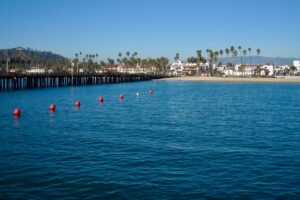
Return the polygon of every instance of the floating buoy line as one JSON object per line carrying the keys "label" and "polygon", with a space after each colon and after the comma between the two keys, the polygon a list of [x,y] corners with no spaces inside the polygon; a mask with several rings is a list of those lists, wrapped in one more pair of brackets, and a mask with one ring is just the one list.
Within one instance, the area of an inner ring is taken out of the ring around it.
{"label": "floating buoy line", "polygon": [[[21,115],[21,109],[19,108],[15,108],[13,111],[13,116],[18,117],[22,116]],[[50,112],[55,112],[56,109],[56,105],[52,103],[53,104],[50,104],[49,108]],[[74,105],[75,105],[76,108],[79,108],[81,105],[80,101],[76,100]],[[98,100],[101,103],[105,102],[104,101],[104,99],[101,95]],[[119,95],[119,100],[122,101],[123,101],[124,97],[124,95],[122,94]],[[153,94],[153,90],[151,90],[153,89],[149,90],[149,94],[151,95]],[[138,92],[137,91],[136,96],[138,96],[141,94]]]}

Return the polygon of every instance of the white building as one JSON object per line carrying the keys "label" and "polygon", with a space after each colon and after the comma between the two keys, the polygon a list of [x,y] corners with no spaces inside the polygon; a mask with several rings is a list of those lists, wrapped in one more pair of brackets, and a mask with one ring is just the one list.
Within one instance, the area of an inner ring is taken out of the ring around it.
{"label": "white building", "polygon": [[34,67],[28,70],[26,70],[27,73],[32,74],[41,74],[45,73],[45,69],[41,68],[36,67],[38,68],[36,68]]}
{"label": "white building", "polygon": [[297,69],[297,71],[300,71],[300,60],[294,60],[293,63],[293,67],[294,65]]}
{"label": "white building", "polygon": [[145,68],[146,67],[144,67],[140,65],[135,66],[137,67],[131,66],[127,66],[123,64],[117,67],[117,72],[121,73],[138,74],[151,74],[155,73],[155,68],[154,66]]}
{"label": "white building", "polygon": [[181,76],[182,74],[182,72],[184,68],[184,64],[179,60],[171,64],[170,69],[171,74],[175,76]]}
{"label": "white building", "polygon": [[190,75],[194,75],[199,71],[197,63],[183,63],[183,62],[179,60],[171,64],[170,69],[170,74],[175,76]]}
{"label": "white building", "polygon": [[275,66],[274,69],[274,75],[277,76],[281,76],[288,75],[287,71],[288,72],[289,72],[290,66],[288,65],[282,65],[278,66]]}
{"label": "white building", "polygon": [[257,65],[244,65],[244,68],[240,68],[243,67],[239,64],[235,65],[234,70],[232,69],[234,68],[228,68],[227,66],[223,66],[223,71],[222,71],[225,76],[245,76],[250,77],[248,76],[253,76],[257,67]]}
{"label": "white building", "polygon": [[[255,65],[245,65],[243,66],[239,64],[237,65],[235,65],[234,70],[232,68],[222,67],[223,71],[220,71],[226,76],[245,76],[250,77],[256,74],[257,68],[259,66]],[[275,72],[274,67],[273,65],[264,65],[260,66],[260,75],[263,76],[273,76]]]}
{"label": "white building", "polygon": [[264,76],[273,76],[275,71],[274,70],[275,67],[272,65],[263,65],[261,68],[261,75]]}

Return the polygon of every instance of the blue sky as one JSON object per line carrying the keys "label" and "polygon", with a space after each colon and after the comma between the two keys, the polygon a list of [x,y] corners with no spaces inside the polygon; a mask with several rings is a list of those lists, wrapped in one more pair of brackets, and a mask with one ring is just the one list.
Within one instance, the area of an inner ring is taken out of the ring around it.
{"label": "blue sky", "polygon": [[245,1],[235,0],[102,0],[1,0],[1,8],[0,17],[1,21],[0,48],[9,48],[19,46],[42,50],[49,50],[70,57],[74,57],[74,53],[81,51],[85,54],[98,52],[103,60],[109,57],[116,57],[118,52],[137,51],[141,57],[147,57],[166,56],[172,59],[177,51],[182,58],[194,55],[197,49],[204,51],[208,48],[216,50],[223,49],[232,45],[236,46],[240,45],[245,48],[251,47],[252,49],[261,48],[263,56],[300,57],[300,1],[296,0],[249,0]]}

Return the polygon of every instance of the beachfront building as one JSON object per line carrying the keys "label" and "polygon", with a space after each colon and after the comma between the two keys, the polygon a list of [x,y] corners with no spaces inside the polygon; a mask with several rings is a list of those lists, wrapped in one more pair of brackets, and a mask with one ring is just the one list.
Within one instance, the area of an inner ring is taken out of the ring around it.
{"label": "beachfront building", "polygon": [[300,71],[300,60],[294,60],[293,62],[293,66],[295,66],[296,67],[298,72]]}
{"label": "beachfront building", "polygon": [[238,64],[233,67],[230,67],[224,66],[220,69],[224,70],[221,72],[225,75],[223,76],[245,76],[249,77],[253,76],[257,67],[257,65],[244,65]]}
{"label": "beachfront building", "polygon": [[285,76],[289,75],[290,67],[289,65],[283,65],[279,66],[275,66],[274,69],[274,76]]}
{"label": "beachfront building", "polygon": [[255,73],[256,68],[257,70],[257,65],[245,65],[244,71],[243,75],[249,77],[253,76]]}
{"label": "beachfront building", "polygon": [[142,65],[137,64],[136,66],[121,64],[117,66],[117,72],[121,73],[138,74],[156,74],[158,73],[155,67],[154,66],[146,67],[145,67]]}
{"label": "beachfront building", "polygon": [[182,60],[178,60],[171,64],[170,69],[170,74],[174,76],[180,76],[184,74],[182,73],[184,64],[180,61]]}
{"label": "beachfront building", "polygon": [[46,70],[44,68],[36,67],[32,67],[31,69],[27,70],[26,69],[26,73],[31,74],[41,74],[45,73]]}
{"label": "beachfront building", "polygon": [[122,73],[126,73],[133,74],[140,73],[140,69],[137,68],[133,66],[129,65],[121,64],[123,65],[119,65],[117,68],[117,72]]}
{"label": "beachfront building", "polygon": [[275,72],[275,66],[273,65],[259,65],[261,66],[255,65],[244,65],[238,64],[233,67],[230,67],[224,66],[219,69],[223,71],[221,71],[224,76],[237,76],[241,77],[242,76],[246,77],[259,76],[273,76]]}
{"label": "beachfront building", "polygon": [[117,73],[118,71],[118,65],[114,64],[110,65],[102,66],[100,70],[102,74],[103,73]]}
{"label": "beachfront building", "polygon": [[194,75],[198,74],[199,68],[197,64],[198,63],[183,63],[183,62],[179,60],[171,64],[170,69],[170,75],[177,76]]}
{"label": "beachfront building", "polygon": [[185,75],[196,75],[198,71],[198,68],[197,63],[185,63],[183,67],[182,73]]}
{"label": "beachfront building", "polygon": [[274,70],[275,66],[273,65],[263,65],[261,68],[261,76],[273,76],[274,74]]}

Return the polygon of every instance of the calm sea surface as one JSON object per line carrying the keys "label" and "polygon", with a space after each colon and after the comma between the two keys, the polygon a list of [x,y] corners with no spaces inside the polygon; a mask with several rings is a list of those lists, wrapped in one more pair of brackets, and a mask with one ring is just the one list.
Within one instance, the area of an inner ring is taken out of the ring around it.
{"label": "calm sea surface", "polygon": [[[0,93],[0,199],[218,199],[300,199],[300,85],[292,84],[215,83],[150,81],[146,82],[78,87],[55,88],[5,92]],[[22,116],[16,120],[11,113],[16,106],[22,109]],[[48,109],[50,103],[56,104],[56,112],[51,114]],[[81,101],[80,110],[73,107],[76,99]],[[98,96],[103,96],[105,100],[102,105],[98,103]],[[117,98],[121,92],[125,97],[122,102]],[[154,91],[153,96],[148,95],[150,88]],[[139,98],[134,94],[140,92]]]}

